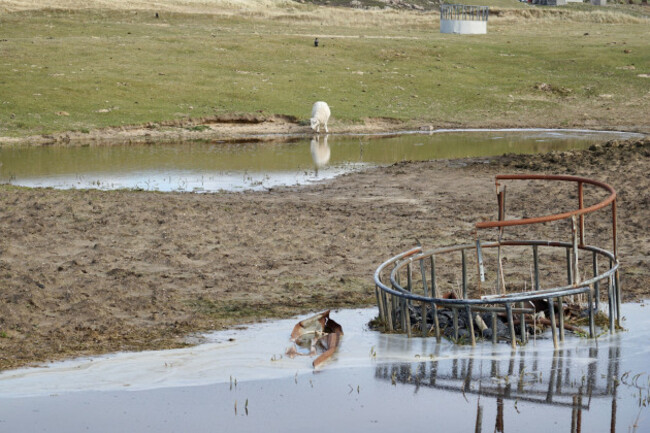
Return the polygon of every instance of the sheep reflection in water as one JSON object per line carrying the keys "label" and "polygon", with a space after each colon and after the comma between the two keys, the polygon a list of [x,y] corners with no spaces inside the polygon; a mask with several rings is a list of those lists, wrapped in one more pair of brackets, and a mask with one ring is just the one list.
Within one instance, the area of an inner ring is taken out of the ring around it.
{"label": "sheep reflection in water", "polygon": [[321,135],[314,135],[311,140],[310,147],[312,159],[317,169],[327,165],[330,159],[330,149],[328,143],[328,135],[326,135],[321,139]]}

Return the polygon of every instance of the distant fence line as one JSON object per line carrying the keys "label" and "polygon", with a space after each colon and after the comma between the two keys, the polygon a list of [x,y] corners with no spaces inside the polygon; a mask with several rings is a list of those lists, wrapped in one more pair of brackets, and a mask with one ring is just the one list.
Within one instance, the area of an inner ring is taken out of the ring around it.
{"label": "distant fence line", "polygon": [[448,20],[477,21],[488,21],[489,6],[461,5],[449,4],[444,4],[440,6],[441,19]]}

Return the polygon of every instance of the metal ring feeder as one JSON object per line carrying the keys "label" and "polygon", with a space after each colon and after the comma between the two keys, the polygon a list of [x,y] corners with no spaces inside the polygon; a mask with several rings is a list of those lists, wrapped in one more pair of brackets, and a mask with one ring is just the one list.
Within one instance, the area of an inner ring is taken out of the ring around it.
{"label": "metal ring feeder", "polygon": [[[453,341],[459,342],[459,318],[463,314],[469,333],[469,340],[473,346],[476,342],[474,327],[477,312],[491,313],[493,343],[497,342],[497,314],[506,315],[510,341],[514,349],[517,343],[514,314],[518,315],[520,328],[520,341],[523,345],[527,341],[526,315],[535,315],[532,302],[542,300],[548,302],[548,312],[554,346],[558,347],[558,341],[564,341],[564,315],[561,307],[566,296],[586,295],[589,320],[589,337],[595,337],[594,310],[598,311],[601,287],[606,283],[608,306],[609,332],[613,333],[620,320],[620,290],[616,238],[616,192],[612,187],[604,183],[582,177],[550,175],[497,175],[496,180],[499,220],[477,223],[475,243],[424,250],[419,246],[392,257],[377,268],[374,275],[379,318],[387,332],[404,332],[411,337],[413,327],[409,310],[419,303],[420,319],[419,327],[424,338],[433,330],[436,340],[441,340],[441,327],[438,320],[438,309],[450,309],[453,316]],[[524,219],[505,219],[506,188],[499,183],[505,180],[532,180],[573,182],[577,184],[578,196],[578,209],[569,212]],[[533,257],[534,282],[530,291],[506,292],[501,261],[502,247],[531,247]],[[519,225],[541,224],[570,218],[572,222],[572,242],[545,240],[502,240],[504,227]],[[462,294],[456,299],[441,297],[436,280],[436,258],[461,253],[462,279]],[[585,245],[584,216],[612,205],[612,238],[613,252],[591,245]],[[543,288],[540,281],[539,249],[564,249],[566,253],[567,285]],[[496,272],[497,294],[483,296],[481,282],[485,281],[483,252],[497,249],[498,264]],[[588,207],[584,207],[584,184],[589,184],[609,192],[607,199]],[[475,291],[480,297],[468,297],[468,252],[475,254],[477,275]],[[579,279],[580,252],[591,255],[591,277],[584,280]],[[499,228],[498,241],[482,242],[478,235],[479,230]],[[413,264],[420,267],[420,277],[417,283],[413,279]],[[433,317],[433,324],[430,329],[426,321],[429,308]],[[605,270],[600,270],[599,259],[608,265]],[[560,305],[558,319],[555,313],[555,303]],[[384,277],[390,269],[388,282]],[[406,273],[406,285],[401,282]]]}

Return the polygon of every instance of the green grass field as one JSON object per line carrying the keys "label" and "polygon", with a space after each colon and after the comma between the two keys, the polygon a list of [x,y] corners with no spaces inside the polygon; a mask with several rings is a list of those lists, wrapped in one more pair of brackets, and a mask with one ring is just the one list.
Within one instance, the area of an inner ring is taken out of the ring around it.
{"label": "green grass field", "polygon": [[[364,11],[298,5],[268,10],[223,13],[213,9],[206,12],[162,10],[157,20],[152,10],[60,9],[5,12],[0,19],[0,136],[14,137],[210,116],[228,113],[258,113],[291,115],[305,121],[315,100],[326,100],[332,108],[333,119],[341,124],[357,123],[369,118],[391,118],[451,126],[577,126],[643,128],[650,124],[650,79],[638,76],[650,73],[650,21],[636,14],[599,9],[591,11],[568,9],[559,14],[550,9],[533,11],[540,16],[527,16],[528,9],[497,10],[488,22],[488,35],[466,36],[439,34],[438,13]],[[320,48],[313,48],[314,36],[320,37]]]}

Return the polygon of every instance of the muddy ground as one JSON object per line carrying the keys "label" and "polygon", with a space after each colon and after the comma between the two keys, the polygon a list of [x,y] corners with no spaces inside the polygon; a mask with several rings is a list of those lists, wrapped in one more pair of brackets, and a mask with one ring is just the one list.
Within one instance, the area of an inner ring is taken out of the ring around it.
{"label": "muddy ground", "polygon": [[[270,317],[280,317],[329,308],[371,305],[374,301],[373,271],[382,261],[420,241],[426,248],[474,240],[474,222],[496,218],[494,175],[501,173],[553,173],[582,175],[610,183],[619,193],[619,254],[622,265],[621,281],[625,302],[650,296],[650,231],[647,226],[650,215],[650,138],[624,143],[611,142],[586,151],[474,159],[402,163],[343,176],[321,184],[300,188],[281,188],[263,192],[206,194],[127,191],[69,191],[0,187],[0,370],[68,356],[123,350],[161,349],[188,344],[187,337],[195,332],[216,329]],[[550,182],[527,187],[520,183],[509,186],[509,217],[524,217],[575,208],[576,191]],[[587,218],[587,243],[601,244],[610,250],[610,213]],[[537,228],[514,229],[507,235],[536,237],[553,236],[569,240],[566,222]],[[481,234],[486,240],[495,233]]]}

